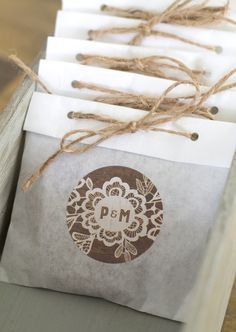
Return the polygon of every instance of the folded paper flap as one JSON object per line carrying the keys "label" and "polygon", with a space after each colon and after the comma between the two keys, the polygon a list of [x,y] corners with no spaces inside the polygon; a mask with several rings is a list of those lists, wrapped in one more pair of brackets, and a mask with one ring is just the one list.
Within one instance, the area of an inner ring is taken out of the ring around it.
{"label": "folded paper flap", "polygon": [[[48,55],[59,52],[66,54],[69,53],[74,55],[73,60],[76,60],[76,56],[78,52],[82,52],[85,54],[91,54],[91,52],[95,52],[99,55],[115,56],[120,57],[125,57],[129,58],[134,57],[144,57],[156,55],[167,55],[167,50],[164,48],[159,48],[151,47],[147,48],[142,46],[138,46],[118,44],[113,44],[111,48],[110,44],[99,41],[95,41],[79,39],[68,38],[58,37],[48,37],[47,47],[46,54]],[[202,62],[199,65],[203,66],[205,63],[209,66],[214,65],[221,63],[230,62],[231,66],[236,63],[235,57],[228,55],[223,56],[210,53],[208,54],[203,54],[200,52],[189,52],[184,50],[168,49],[168,56],[172,57],[176,57],[177,59],[182,60],[188,65],[193,64],[197,62]],[[215,71],[219,69],[214,67]]]}
{"label": "folded paper flap", "polygon": [[[115,71],[108,69],[69,63],[63,63],[55,61],[40,60],[39,77],[45,81],[52,90],[65,87],[65,89],[69,88],[74,95],[79,95],[79,90],[75,89],[70,84],[75,80],[83,81],[95,84],[99,84],[107,87],[130,92],[134,92],[142,94],[146,94],[152,96],[156,96],[160,94],[172,84],[172,81],[158,78],[150,77],[138,74],[121,71]],[[170,96],[181,96],[182,94],[191,95],[196,92],[192,86],[186,85],[176,88]]]}
{"label": "folded paper flap", "polygon": [[[116,27],[136,27],[145,21],[140,20],[116,17],[71,11],[58,11],[55,35],[56,37],[79,38],[88,39],[88,31],[92,29],[93,30]],[[218,46],[223,48],[223,54],[236,53],[236,44],[232,43],[232,40],[235,40],[236,36],[235,32],[222,31],[204,28],[187,27],[160,23],[157,30],[178,35],[185,38],[192,39],[196,42],[206,44],[210,46]],[[164,38],[160,36],[156,37],[154,36],[150,36],[143,41],[143,45],[148,46],[153,46],[162,44],[174,47],[193,50],[200,50],[196,46],[185,44],[175,39]],[[122,43],[130,41],[130,34],[116,35],[105,37],[107,41],[117,41]]]}
{"label": "folded paper flap", "polygon": [[[160,96],[173,82],[173,81],[150,77],[138,74],[88,66],[77,64],[54,61],[40,60],[39,76],[53,93],[73,97],[82,97],[88,99],[92,99],[101,94],[101,93],[84,89],[74,89],[71,84],[74,80],[83,81],[90,83],[97,84],[118,90],[154,97]],[[236,122],[236,114],[235,110],[236,98],[236,91],[228,91],[221,93],[219,93],[209,98],[206,104],[210,107],[217,106],[220,111],[216,119],[219,120]],[[187,96],[195,94],[195,89],[189,85],[181,85],[169,94],[169,96],[176,97]],[[202,87],[202,91],[206,91],[207,87]]]}
{"label": "folded paper flap", "polygon": [[[174,123],[170,123],[161,127],[172,130],[181,129],[199,133],[199,140],[194,142],[186,138],[159,132],[147,132],[141,131],[134,134],[127,134],[114,137],[102,143],[100,146],[113,149],[179,162],[229,168],[231,164],[235,150],[236,144],[236,125],[217,121],[213,122],[205,120],[192,118],[183,118]],[[102,128],[104,125],[94,121],[86,120],[72,120],[67,117],[68,113],[72,111],[86,113],[92,113],[116,118],[117,120],[130,121],[138,120],[144,115],[144,111],[94,102],[53,95],[49,95],[37,92],[33,95],[24,128],[25,130],[36,133],[61,139],[68,131],[79,129],[89,129],[94,130]],[[90,143],[89,139],[86,143]]]}
{"label": "folded paper flap", "polygon": [[[49,60],[55,60],[79,63],[76,59],[76,54],[93,55],[128,58],[141,58],[155,55],[160,56],[167,56],[166,49],[141,47],[117,44],[113,44],[112,47],[107,43],[95,41],[60,38],[49,37],[47,42],[46,59]],[[222,56],[209,53],[202,54],[198,52],[192,53],[178,50],[168,49],[168,56],[175,58],[181,61],[192,69],[195,70],[200,70],[205,72],[202,76],[203,85],[212,85],[230,70],[236,66],[236,59],[232,56]],[[235,81],[235,75],[229,79],[229,83]]]}
{"label": "folded paper flap", "polygon": [[[160,1],[148,1],[143,0],[135,1],[135,5],[133,0],[128,0],[122,1],[122,3],[118,0],[109,0],[105,1],[101,0],[88,1],[66,0],[62,0],[62,10],[69,10],[92,13],[97,14],[111,15],[116,16],[115,12],[108,10],[104,10],[103,7],[106,6],[115,9],[115,8],[125,10],[136,9],[140,11],[158,13],[163,13],[169,6],[173,4],[174,0]],[[206,4],[201,0],[195,0],[193,5],[197,5],[209,7],[218,7],[223,10],[228,4],[225,0],[208,0]],[[210,22],[209,25],[204,25],[207,27],[223,30],[231,31],[235,31],[235,26],[226,21],[222,20],[222,22]],[[226,14],[227,18],[235,21],[236,17],[236,5],[235,1],[231,0]],[[186,9],[189,5],[191,8],[191,2],[190,4],[186,4]]]}
{"label": "folded paper flap", "polygon": [[[123,0],[122,2],[119,0],[94,0],[90,1],[76,0],[62,0],[63,6],[61,7],[65,10],[74,10],[87,11],[95,13],[99,13],[101,6],[105,4],[111,6],[117,7],[121,7],[126,9],[133,8],[137,8],[143,10],[148,10],[157,12],[161,12],[165,10],[169,6],[173,3],[173,0],[158,1],[154,0],[148,0],[150,1],[142,0],[135,0],[135,4],[133,0]],[[209,6],[224,6],[227,2],[224,0],[211,0],[207,2]],[[231,0],[230,5],[230,11],[236,10],[236,2]],[[203,0],[195,0],[194,2],[197,4],[202,4]]]}

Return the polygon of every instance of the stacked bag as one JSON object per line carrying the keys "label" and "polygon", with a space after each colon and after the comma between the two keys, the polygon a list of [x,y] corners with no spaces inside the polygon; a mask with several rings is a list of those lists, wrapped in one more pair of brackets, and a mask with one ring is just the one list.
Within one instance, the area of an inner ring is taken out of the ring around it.
{"label": "stacked bag", "polygon": [[186,323],[189,308],[193,300],[193,292],[207,245],[208,236],[213,227],[235,153],[236,140],[236,6],[233,0],[228,6],[224,1],[211,1],[207,4],[197,1],[175,1],[111,0],[101,1],[63,0],[63,10],[58,13],[54,37],[48,37],[46,57],[40,61],[38,75],[48,91],[39,86],[32,96],[24,128],[27,133],[17,191],[9,230],[0,266],[0,280],[30,287],[38,287],[76,294],[99,297],[147,313]]}

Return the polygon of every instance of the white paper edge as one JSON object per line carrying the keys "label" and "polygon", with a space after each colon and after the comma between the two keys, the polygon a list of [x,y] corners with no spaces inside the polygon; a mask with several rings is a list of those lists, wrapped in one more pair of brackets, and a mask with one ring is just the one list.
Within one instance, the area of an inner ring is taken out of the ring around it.
{"label": "white paper edge", "polygon": [[[80,0],[62,0],[62,10],[71,10],[90,11],[94,13],[99,13],[101,5],[106,4],[112,6],[126,8],[134,8],[134,0],[122,0],[122,4],[120,0],[92,0],[88,1]],[[163,1],[151,0],[148,1],[144,0],[135,0],[135,8],[150,10],[161,11],[165,10],[167,7],[173,3],[173,0],[167,0]],[[210,0],[208,4],[210,6],[220,6],[225,5],[226,1],[224,0]],[[232,0],[230,2],[230,13],[236,9],[236,2]],[[194,2],[198,3],[202,3],[202,0],[195,0]]]}
{"label": "white paper edge", "polygon": [[[83,12],[87,12],[100,15],[113,15],[106,12],[101,11],[101,6],[105,4],[116,7],[126,9],[135,8],[143,10],[147,10],[155,12],[163,12],[168,6],[172,4],[174,0],[167,0],[163,1],[151,0],[148,1],[144,0],[136,0],[134,5],[134,0],[123,0],[122,3],[118,0],[94,0],[90,1],[78,0],[62,0],[62,10],[78,11]],[[211,24],[204,26],[204,27],[222,30],[229,31],[236,31],[235,26],[232,24],[223,21],[219,23]],[[232,0],[230,2],[229,10],[226,17],[235,20],[236,18],[236,2]],[[223,6],[226,4],[226,0],[209,0],[207,4],[209,6]],[[194,3],[202,4],[202,0],[195,0]]]}
{"label": "white paper edge", "polygon": [[[173,81],[156,78],[133,73],[118,71],[96,67],[92,67],[78,64],[68,63],[56,61],[41,60],[39,67],[39,76],[53,93],[70,97],[77,98],[91,99],[100,94],[84,89],[80,90],[72,88],[71,84],[73,80],[80,80],[91,83],[103,85],[107,87],[113,88],[118,90],[151,96],[160,96],[173,82]],[[210,107],[217,106],[219,109],[216,119],[222,121],[236,122],[236,91],[230,90],[214,95],[207,100],[206,105]],[[190,86],[183,85],[185,86],[180,86],[170,93],[169,96],[178,97],[195,94],[195,89]],[[202,91],[206,91],[206,88],[202,87]]]}
{"label": "white paper edge", "polygon": [[[58,11],[56,23],[55,36],[59,37],[88,39],[88,31],[91,29],[96,29],[114,27],[130,27],[137,26],[144,21],[133,19],[87,13],[82,13],[78,11]],[[180,36],[193,40],[200,43],[204,43],[210,46],[217,46],[222,47],[223,50],[222,55],[231,55],[236,54],[236,43],[232,42],[236,39],[236,32],[216,30],[207,28],[187,27],[160,23],[158,26],[158,31],[162,31],[177,34]],[[211,52],[211,51],[181,42],[175,39],[151,36],[143,40],[142,46],[155,47],[153,46],[169,47],[191,51]],[[114,43],[128,43],[134,34],[124,34],[122,35],[106,35],[103,40]]]}
{"label": "white paper edge", "polygon": [[[236,124],[192,118],[182,118],[175,124],[168,124],[161,127],[176,130],[186,130],[190,132],[197,132],[199,135],[199,140],[194,142],[187,138],[165,133],[147,132],[140,131],[134,134],[127,134],[112,138],[99,145],[103,147],[167,160],[175,162],[189,163],[208,166],[230,168],[236,146]],[[91,112],[95,114],[106,115],[111,116],[119,120],[127,121],[136,120],[143,116],[147,112],[138,110],[77,99],[45,94],[37,92],[33,95],[24,127],[24,130],[35,133],[61,139],[65,133],[77,129],[95,129],[101,128],[105,125],[95,121],[81,120],[80,121],[68,119],[67,115],[69,111]]]}
{"label": "white paper edge", "polygon": [[[203,84],[204,85],[210,86],[214,84],[232,69],[236,67],[236,58],[232,56],[221,56],[209,53],[205,53],[203,54],[199,52],[191,53],[190,52],[168,49],[168,55],[166,49],[141,47],[117,44],[110,45],[110,44],[101,42],[76,39],[70,39],[53,37],[49,37],[47,42],[46,55],[46,60],[57,61],[62,61],[74,63],[79,63],[76,59],[76,55],[80,53],[84,54],[105,56],[130,58],[137,57],[144,57],[156,55],[159,55],[172,57],[181,61],[186,65],[195,70],[201,70],[206,72],[206,74],[202,76]],[[227,82],[235,82],[236,78],[234,74]]]}

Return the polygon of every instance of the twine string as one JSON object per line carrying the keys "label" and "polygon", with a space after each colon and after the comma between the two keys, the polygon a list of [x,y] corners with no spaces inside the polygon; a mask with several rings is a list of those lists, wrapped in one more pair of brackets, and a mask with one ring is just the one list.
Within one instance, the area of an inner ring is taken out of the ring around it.
{"label": "twine string", "polygon": [[181,61],[175,58],[167,56],[151,56],[139,58],[130,58],[113,57],[96,55],[86,54],[77,54],[76,58],[81,64],[88,65],[99,65],[108,68],[125,71],[132,72],[138,72],[152,76],[175,81],[181,81],[181,79],[165,72],[165,69],[173,71],[179,73],[181,73],[194,80],[200,80],[200,75],[204,75],[206,71],[197,70],[193,70],[187,66]]}
{"label": "twine string", "polygon": [[194,4],[192,0],[177,0],[161,13],[157,13],[134,9],[125,9],[104,5],[101,8],[102,11],[118,16],[141,19],[146,21],[136,26],[127,28],[119,27],[121,28],[116,27],[103,29],[90,30],[88,34],[90,39],[97,39],[102,37],[107,34],[120,34],[135,33],[135,35],[129,43],[131,45],[140,45],[144,38],[151,36],[163,37],[172,39],[201,48],[218,53],[222,53],[222,47],[216,45],[216,46],[207,45],[203,43],[197,42],[188,38],[185,38],[173,33],[161,31],[154,29],[159,23],[164,23],[175,24],[185,26],[200,26],[219,23],[222,22],[227,22],[236,25],[235,21],[226,17],[226,15],[229,9],[229,1],[223,6],[214,7],[212,6],[207,6],[208,1],[204,1],[200,4]]}
{"label": "twine string", "polygon": [[[198,102],[193,107],[188,104],[190,114],[195,115],[202,116],[210,119],[214,119],[214,116],[220,111],[216,106],[210,107],[203,106],[208,99],[215,94],[230,90],[236,87],[236,81],[226,84],[231,77],[236,74],[236,67],[227,73],[205,92],[200,92],[200,86],[197,80],[190,82],[186,81],[182,81],[182,83],[195,85],[196,93],[190,96],[170,97],[165,97],[156,109],[159,114],[167,113],[169,109],[173,113],[173,105],[176,112],[183,107],[187,100],[198,99]],[[150,111],[157,101],[157,97],[153,97],[120,91],[108,88],[100,85],[79,81],[72,81],[72,87],[79,89],[88,89],[106,94],[94,98],[94,100],[99,102],[123,106]]]}
{"label": "twine string", "polygon": [[[147,37],[147,33],[143,33],[143,29],[144,25],[139,25],[137,28],[137,26],[129,28],[112,28],[93,30],[89,30],[88,34],[89,36],[89,40],[94,40],[102,38],[104,35],[109,34],[119,34],[136,33],[141,31],[141,35],[143,35],[142,39],[146,37]],[[154,36],[168,38],[177,40],[184,43],[188,44],[208,50],[219,54],[223,51],[221,47],[219,46],[212,46],[200,43],[197,42],[187,38],[182,37],[176,34],[162,31],[155,30],[151,30],[149,36],[153,35]],[[138,43],[132,40],[129,44],[130,45],[140,45],[141,43],[142,42]]]}
{"label": "twine string", "polygon": [[[29,190],[32,186],[43,174],[50,165],[64,153],[74,153],[79,154],[84,153],[96,147],[103,142],[112,137],[136,132],[141,130],[158,132],[158,131],[185,137],[195,141],[198,139],[198,134],[161,128],[158,126],[168,123],[176,121],[180,118],[190,113],[191,106],[193,106],[197,99],[199,87],[196,83],[190,81],[187,83],[193,85],[196,89],[196,97],[189,101],[189,105],[183,105],[182,109],[176,112],[175,107],[165,115],[161,115],[156,112],[160,105],[169,93],[181,85],[186,84],[186,80],[182,82],[175,82],[165,90],[161,96],[157,98],[156,102],[152,109],[139,120],[134,120],[127,122],[119,121],[113,118],[103,116],[89,113],[73,112],[68,112],[68,117],[71,119],[79,119],[94,120],[99,122],[106,123],[106,126],[101,129],[96,130],[86,129],[80,129],[71,131],[65,134],[60,143],[60,149],[47,159],[29,178],[22,186],[22,190],[25,191]],[[86,145],[78,146],[78,145],[88,139],[94,139],[94,141]],[[66,141],[71,140],[69,143]]]}
{"label": "twine string", "polygon": [[38,83],[45,92],[49,94],[53,94],[52,93],[44,83],[39,78],[37,74],[21,60],[15,55],[11,55],[7,58],[24,72],[27,75],[31,78],[33,82]]}
{"label": "twine string", "polygon": [[[185,80],[178,82],[174,82],[165,90],[161,96],[148,99],[146,96],[138,96],[134,94],[128,94],[130,98],[138,98],[139,102],[146,103],[148,112],[139,120],[132,120],[128,122],[120,121],[114,118],[89,113],[79,112],[68,112],[68,118],[76,120],[83,119],[97,121],[107,125],[101,129],[96,130],[86,129],[81,129],[70,131],[63,136],[60,143],[60,148],[43,163],[29,178],[22,186],[23,191],[29,190],[36,181],[40,178],[50,165],[56,161],[63,153],[75,153],[80,154],[89,151],[103,142],[112,137],[131,133],[135,133],[140,130],[158,132],[162,132],[185,137],[195,142],[199,137],[198,133],[192,133],[181,131],[177,131],[160,127],[160,125],[175,122],[184,116],[188,116],[194,114],[206,114],[208,111],[211,116],[219,111],[216,107],[210,108],[206,108],[202,106],[207,99],[216,93],[227,90],[236,86],[236,83],[226,84],[227,80],[236,73],[236,68],[235,68],[225,75],[212,87],[206,93],[201,93],[199,81],[193,78],[190,80]],[[87,88],[102,92],[111,94],[113,98],[123,97],[127,98],[127,94],[114,89],[99,86],[92,84],[77,81],[73,81],[71,85],[75,88]],[[195,94],[189,97],[172,98],[167,95],[180,86],[185,84],[192,85],[195,89]],[[41,81],[37,75],[19,59],[11,56],[10,58],[18,66],[33,80],[39,83]],[[88,139],[94,139],[94,141],[85,145],[77,145],[84,142]],[[46,93],[51,93],[45,85]]]}
{"label": "twine string", "polygon": [[[236,25],[236,21],[227,17],[229,10],[230,1],[228,0],[225,5],[221,6],[208,6],[209,1],[204,1],[200,4],[194,4],[192,0],[188,0],[179,4],[173,12],[168,16],[166,15],[162,22],[163,23],[192,26],[201,26],[220,23],[225,21],[226,22],[233,25]],[[161,13],[137,9],[133,8],[125,9],[105,4],[101,6],[101,11],[116,16],[147,21],[151,20],[154,17],[160,17]]]}
{"label": "twine string", "polygon": [[208,100],[211,96],[221,92],[227,91],[231,89],[236,87],[236,82],[234,82],[230,84],[225,84],[236,72],[236,68],[234,68],[226,74],[217,82],[210,88],[209,88],[207,92],[203,93],[202,92],[201,98],[197,106],[200,107]]}
{"label": "twine string", "polygon": [[[86,89],[103,93],[106,95],[99,96],[94,98],[94,101],[115,105],[123,106],[142,110],[149,111],[153,108],[157,101],[158,97],[150,97],[145,95],[141,95],[133,93],[129,93],[121,91],[108,88],[100,85],[79,81],[73,81],[72,86],[78,89]],[[169,111],[177,113],[183,109],[185,102],[181,101],[186,97],[165,97],[159,105],[160,106],[154,110],[160,114],[167,114]],[[202,106],[203,102],[197,109],[194,105],[187,104],[189,109],[189,114],[192,115],[202,116],[207,118],[213,120],[216,113],[216,108],[211,106],[211,108]],[[196,94],[186,99],[201,98],[200,87],[197,82],[195,82]],[[181,81],[187,84],[194,85],[193,81]]]}

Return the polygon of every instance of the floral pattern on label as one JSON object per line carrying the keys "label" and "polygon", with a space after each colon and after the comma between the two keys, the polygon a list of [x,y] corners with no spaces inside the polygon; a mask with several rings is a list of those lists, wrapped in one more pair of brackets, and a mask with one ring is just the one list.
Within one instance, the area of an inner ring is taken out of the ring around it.
{"label": "floral pattern on label", "polygon": [[118,166],[111,166],[98,169],[89,174],[81,180],[71,194],[67,206],[67,224],[72,238],[80,250],[90,257],[99,261],[107,263],[120,263],[129,262],[138,257],[148,250],[152,245],[159,233],[163,220],[163,204],[159,193],[153,183],[149,179],[139,172],[130,168]]}

